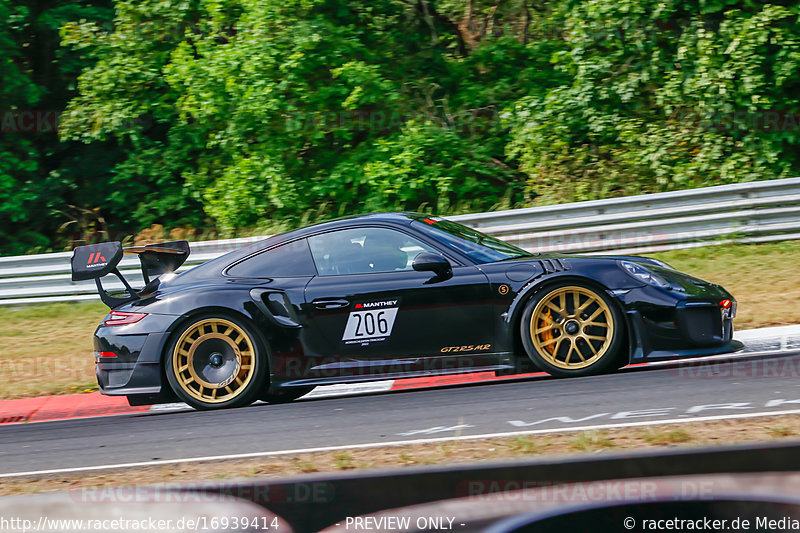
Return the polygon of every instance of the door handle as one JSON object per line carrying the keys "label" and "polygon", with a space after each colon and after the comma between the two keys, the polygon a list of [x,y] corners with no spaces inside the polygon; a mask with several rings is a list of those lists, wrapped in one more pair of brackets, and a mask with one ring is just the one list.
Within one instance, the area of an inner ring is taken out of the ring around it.
{"label": "door handle", "polygon": [[349,306],[349,300],[345,299],[327,299],[323,298],[313,300],[312,303],[317,309],[334,309],[341,308]]}

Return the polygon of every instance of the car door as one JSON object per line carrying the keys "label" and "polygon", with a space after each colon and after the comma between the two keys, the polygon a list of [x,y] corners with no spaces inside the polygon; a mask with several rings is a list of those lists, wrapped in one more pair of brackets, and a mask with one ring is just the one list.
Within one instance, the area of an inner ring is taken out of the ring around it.
{"label": "car door", "polygon": [[415,257],[423,251],[442,253],[433,247],[398,229],[383,227],[362,226],[325,233],[307,238],[319,274],[309,282],[305,290],[307,328],[324,344],[317,347],[333,360],[349,361],[354,365],[384,364],[387,360],[396,362],[398,371],[407,370],[422,358],[453,356],[455,351],[478,353],[491,351],[493,337],[490,288],[487,277],[475,266],[452,262],[452,276],[444,280],[430,272],[417,272],[411,266]]}

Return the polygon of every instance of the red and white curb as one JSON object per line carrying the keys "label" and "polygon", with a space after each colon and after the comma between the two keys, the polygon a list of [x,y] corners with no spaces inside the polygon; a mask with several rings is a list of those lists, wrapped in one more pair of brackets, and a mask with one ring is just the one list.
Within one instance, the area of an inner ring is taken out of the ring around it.
{"label": "red and white curb", "polygon": [[[182,403],[175,403],[150,406],[129,406],[125,397],[106,396],[95,392],[91,393],[0,401],[0,425],[50,421],[141,413],[186,410],[191,408]],[[320,386],[301,399],[312,399],[438,387],[523,379],[546,376],[544,372],[497,377],[492,371],[474,373],[389,380]],[[746,351],[740,353],[742,358],[759,353],[770,354],[800,348],[800,325],[794,325],[740,331],[735,336],[747,345]],[[657,366],[675,364],[674,360],[633,365],[631,366]],[[697,359],[705,360],[728,359],[730,354]]]}
{"label": "red and white curb", "polygon": [[93,393],[53,396],[14,400],[0,401],[0,424],[10,424],[59,420],[147,412],[151,406],[129,406],[126,397],[103,396],[98,392]]}
{"label": "red and white curb", "polygon": [[[187,410],[192,409],[184,403],[174,403],[138,406],[129,406],[126,398],[118,396],[105,396],[97,392],[63,395],[4,401],[0,402],[0,421],[1,425],[74,419],[125,414]],[[541,373],[496,377],[492,371],[466,374],[377,381],[349,384],[341,384],[320,386],[301,398],[312,399],[364,394],[454,385],[523,378],[547,375]]]}

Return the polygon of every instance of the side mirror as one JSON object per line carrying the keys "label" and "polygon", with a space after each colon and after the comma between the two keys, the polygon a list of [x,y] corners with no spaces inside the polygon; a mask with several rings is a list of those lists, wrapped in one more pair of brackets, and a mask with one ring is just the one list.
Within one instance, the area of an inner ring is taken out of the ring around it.
{"label": "side mirror", "polygon": [[415,258],[412,264],[412,268],[416,271],[429,271],[434,273],[441,279],[449,279],[452,275],[452,267],[447,259],[441,255],[435,253],[425,252],[420,252]]}

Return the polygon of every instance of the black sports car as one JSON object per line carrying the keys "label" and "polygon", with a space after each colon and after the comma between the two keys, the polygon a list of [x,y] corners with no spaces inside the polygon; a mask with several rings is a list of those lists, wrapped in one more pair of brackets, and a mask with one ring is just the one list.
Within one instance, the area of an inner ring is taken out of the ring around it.
{"label": "black sports car", "polygon": [[[127,396],[132,405],[180,400],[200,409],[242,406],[260,399],[270,402],[290,401],[323,384],[490,370],[510,374],[540,369],[557,376],[582,376],[613,371],[629,363],[655,359],[716,354],[739,350],[743,345],[732,338],[736,301],[723,287],[680,273],[661,261],[637,257],[596,257],[528,252],[454,222],[417,213],[383,213],[339,219],[282,234],[222,256],[180,274],[173,274],[189,255],[189,243],[182,241],[125,249],[117,242],[75,248],[72,260],[73,280],[95,279],[102,299],[112,310],[94,334],[97,379],[103,394]],[[116,269],[124,253],[139,254],[146,287],[134,291]],[[112,295],[102,287],[100,278],[114,273],[127,287],[124,296]]]}

